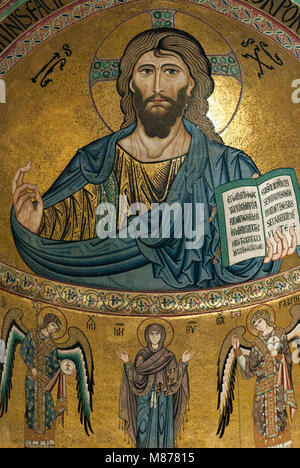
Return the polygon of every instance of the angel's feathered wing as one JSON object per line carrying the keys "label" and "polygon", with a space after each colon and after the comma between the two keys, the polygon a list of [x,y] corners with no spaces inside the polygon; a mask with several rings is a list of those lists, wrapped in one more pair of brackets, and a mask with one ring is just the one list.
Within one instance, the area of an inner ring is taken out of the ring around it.
{"label": "angel's feathered wing", "polygon": [[72,327],[68,329],[69,339],[64,343],[58,345],[58,356],[60,360],[68,359],[74,362],[77,372],[76,378],[77,382],[78,410],[80,417],[81,424],[83,424],[87,435],[93,432],[91,424],[91,414],[93,411],[94,376],[94,365],[92,352],[90,344],[87,338],[81,330],[75,327]]}
{"label": "angel's feathered wing", "polygon": [[[290,314],[292,318],[292,320],[290,324],[285,330],[288,342],[290,343],[294,342],[298,348],[299,354],[299,358],[300,356],[300,304],[296,304],[290,308]],[[300,358],[299,360],[299,365],[300,363]]]}
{"label": "angel's feathered wing", "polygon": [[7,412],[9,400],[12,388],[12,381],[15,357],[15,353],[17,345],[22,344],[28,331],[27,327],[22,323],[23,313],[20,309],[15,308],[8,311],[4,319],[2,328],[1,339],[4,346],[3,354],[4,358],[3,364],[0,368],[0,417]]}
{"label": "angel's feathered wing", "polygon": [[221,439],[223,436],[226,428],[229,424],[231,415],[233,411],[234,392],[236,376],[237,360],[232,344],[232,338],[235,336],[239,337],[241,350],[245,355],[249,355],[251,347],[251,344],[247,342],[244,338],[246,331],[245,327],[237,327],[228,334],[222,344],[218,359],[218,370],[217,374],[218,378],[217,386],[218,396],[218,409],[220,413],[217,434]]}

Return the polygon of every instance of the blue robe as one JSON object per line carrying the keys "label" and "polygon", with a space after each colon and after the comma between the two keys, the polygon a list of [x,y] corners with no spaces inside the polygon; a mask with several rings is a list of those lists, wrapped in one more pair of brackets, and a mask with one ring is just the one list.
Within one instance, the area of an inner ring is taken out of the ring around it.
{"label": "blue robe", "polygon": [[[36,273],[54,280],[84,286],[126,290],[173,290],[206,288],[222,286],[253,280],[277,273],[280,268],[280,261],[263,264],[263,258],[254,258],[226,268],[223,268],[221,255],[217,256],[220,240],[220,235],[217,215],[208,223],[215,206],[215,188],[221,185],[237,179],[250,178],[259,172],[253,161],[241,151],[212,141],[207,139],[200,129],[184,118],[184,126],[192,137],[189,153],[176,176],[168,194],[166,204],[178,203],[183,207],[186,202],[195,207],[197,203],[204,203],[204,237],[202,246],[194,249],[186,249],[186,237],[176,238],[173,234],[167,239],[160,235],[157,239],[112,238],[102,239],[96,238],[82,241],[70,242],[45,239],[28,231],[17,221],[14,208],[11,214],[12,230],[16,246],[24,262]],[[105,182],[113,171],[117,142],[130,135],[136,128],[136,123],[130,127],[95,141],[78,151],[60,176],[44,196],[44,207],[48,208],[64,200],[90,183],[100,185]]]}
{"label": "blue robe", "polygon": [[156,398],[155,406],[151,403],[155,390],[154,384],[150,391],[144,396],[138,397],[137,406],[137,448],[174,448],[174,425],[173,420],[174,406],[173,395],[167,396],[163,393]]}
{"label": "blue robe", "polygon": [[120,400],[120,417],[126,422],[124,427],[138,448],[174,448],[175,440],[183,423],[189,396],[189,378],[187,368],[188,364],[181,361],[177,362],[173,352],[163,347],[158,352],[146,347],[139,351],[133,364],[129,363],[124,364],[124,372],[121,385]]}
{"label": "blue robe", "polygon": [[[50,391],[44,391],[45,387],[60,369],[60,364],[58,357],[56,346],[52,338],[46,338],[38,331],[33,330],[27,334],[21,348],[21,355],[28,369],[25,381],[25,395],[26,403],[25,420],[29,429],[41,434],[50,429],[56,420],[57,416],[54,402]],[[40,373],[36,378],[30,373],[32,368],[40,366]]]}

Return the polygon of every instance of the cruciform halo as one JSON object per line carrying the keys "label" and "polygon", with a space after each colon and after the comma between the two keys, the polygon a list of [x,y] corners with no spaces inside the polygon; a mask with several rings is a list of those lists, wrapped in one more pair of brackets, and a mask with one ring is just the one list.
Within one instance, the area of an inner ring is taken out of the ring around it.
{"label": "cruciform halo", "polygon": [[[241,64],[233,48],[227,39],[212,25],[201,18],[190,13],[172,8],[156,8],[142,11],[131,16],[122,21],[111,29],[100,42],[91,61],[89,73],[89,88],[91,100],[95,111],[102,122],[111,133],[119,130],[122,123],[123,117],[120,107],[120,98],[116,89],[116,83],[119,73],[119,64],[125,48],[129,41],[133,39],[136,35],[151,28],[155,29],[160,27],[177,28],[190,33],[203,44],[211,63],[213,76],[224,81],[222,87],[217,86],[213,94],[209,99],[210,109],[208,116],[213,122],[217,132],[221,135],[231,124],[239,110],[242,99],[244,87],[244,79]],[[227,77],[234,78],[224,94],[224,84]],[[230,96],[226,102],[226,97]]]}

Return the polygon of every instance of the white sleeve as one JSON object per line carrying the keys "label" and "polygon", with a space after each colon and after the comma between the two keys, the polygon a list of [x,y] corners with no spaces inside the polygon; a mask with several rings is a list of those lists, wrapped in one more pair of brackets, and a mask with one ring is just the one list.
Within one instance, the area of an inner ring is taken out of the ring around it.
{"label": "white sleeve", "polygon": [[0,364],[4,364],[6,360],[5,361],[6,349],[5,342],[2,340],[0,340]]}

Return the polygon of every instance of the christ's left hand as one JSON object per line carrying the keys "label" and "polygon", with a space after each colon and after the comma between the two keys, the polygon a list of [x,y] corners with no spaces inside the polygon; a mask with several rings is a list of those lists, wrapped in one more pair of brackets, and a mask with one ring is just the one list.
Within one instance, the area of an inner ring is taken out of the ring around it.
{"label": "christ's left hand", "polygon": [[267,254],[264,260],[265,265],[271,261],[275,261],[281,259],[282,259],[295,253],[297,246],[297,236],[295,231],[290,227],[289,231],[291,236],[291,246],[288,245],[288,241],[285,235],[278,229],[275,232],[274,238],[276,242],[276,251],[274,254],[274,248],[272,243],[270,239],[266,239],[267,247]]}

